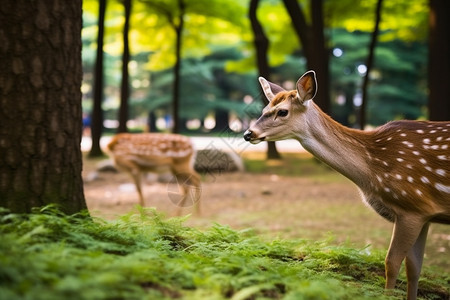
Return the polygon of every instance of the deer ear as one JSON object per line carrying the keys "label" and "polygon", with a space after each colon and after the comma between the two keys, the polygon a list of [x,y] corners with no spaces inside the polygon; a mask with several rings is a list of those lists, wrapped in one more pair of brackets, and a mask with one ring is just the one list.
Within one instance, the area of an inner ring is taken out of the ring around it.
{"label": "deer ear", "polygon": [[297,90],[297,96],[299,99],[302,104],[306,101],[313,99],[317,92],[317,84],[316,75],[314,71],[308,71],[300,77],[300,78],[297,82],[296,86]]}
{"label": "deer ear", "polygon": [[260,77],[258,78],[262,88],[265,95],[269,101],[270,102],[274,98],[276,94],[282,91],[286,91],[283,88],[273,83],[268,81],[264,78],[262,77]]}

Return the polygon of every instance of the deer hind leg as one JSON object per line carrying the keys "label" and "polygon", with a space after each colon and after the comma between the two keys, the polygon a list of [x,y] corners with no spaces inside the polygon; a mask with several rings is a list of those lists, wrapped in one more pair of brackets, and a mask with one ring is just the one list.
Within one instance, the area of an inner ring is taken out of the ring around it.
{"label": "deer hind leg", "polygon": [[180,215],[183,207],[185,207],[186,201],[188,201],[188,205],[194,204],[194,211],[196,214],[200,214],[200,197],[201,193],[200,182],[200,177],[193,169],[183,165],[172,168],[172,172],[176,178],[178,185],[182,187],[183,192],[181,201],[177,204],[179,208],[177,214]]}
{"label": "deer hind leg", "polygon": [[423,227],[415,243],[408,253],[405,260],[408,283],[407,291],[408,299],[415,299],[417,295],[418,283],[422,266],[423,259],[426,241],[427,236],[429,227],[429,223],[426,223]]}
{"label": "deer hind leg", "polygon": [[130,173],[134,181],[139,197],[139,205],[143,207],[145,205],[142,190],[141,182],[142,178],[142,173],[138,170],[140,169],[132,169]]}
{"label": "deer hind leg", "polygon": [[[422,218],[416,216],[406,215],[404,216],[397,216],[394,225],[393,233],[390,246],[386,258],[386,289],[391,289],[395,288],[396,281],[402,262],[409,253],[411,253],[413,245],[415,245],[423,229],[425,222]],[[420,245],[419,241],[416,245]]]}

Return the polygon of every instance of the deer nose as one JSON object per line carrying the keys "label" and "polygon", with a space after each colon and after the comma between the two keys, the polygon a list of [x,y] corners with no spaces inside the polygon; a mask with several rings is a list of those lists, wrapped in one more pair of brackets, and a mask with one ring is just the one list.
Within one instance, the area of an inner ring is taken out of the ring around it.
{"label": "deer nose", "polygon": [[251,139],[251,135],[252,137],[253,132],[249,130],[247,130],[244,134],[244,136],[243,136],[246,141],[250,141]]}

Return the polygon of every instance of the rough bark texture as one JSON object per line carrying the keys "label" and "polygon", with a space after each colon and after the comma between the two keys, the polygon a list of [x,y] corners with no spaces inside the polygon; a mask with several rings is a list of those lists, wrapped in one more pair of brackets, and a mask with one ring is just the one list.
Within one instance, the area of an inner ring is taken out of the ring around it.
{"label": "rough bark texture", "polygon": [[60,204],[65,213],[73,213],[86,208],[81,174],[82,168],[82,160],[80,147],[82,122],[80,85],[82,77],[81,50],[81,0],[64,1],[60,0],[39,1],[17,0],[2,0],[0,7],[0,189],[0,206],[6,207],[15,212],[29,212],[31,208],[53,203]]}

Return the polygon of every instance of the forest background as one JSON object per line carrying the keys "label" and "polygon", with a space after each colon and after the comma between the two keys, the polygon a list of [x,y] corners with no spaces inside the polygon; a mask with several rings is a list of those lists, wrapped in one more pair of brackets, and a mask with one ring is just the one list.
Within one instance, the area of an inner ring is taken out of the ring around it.
{"label": "forest background", "polygon": [[290,90],[303,72],[313,67],[318,74],[319,92],[316,102],[337,121],[352,127],[376,126],[395,119],[448,119],[448,100],[441,99],[435,106],[436,116],[429,111],[428,90],[429,23],[429,2],[424,0],[385,2],[379,0],[353,1],[279,1],[275,0],[255,1],[222,0],[206,1],[181,0],[132,1],[84,0],[83,5],[83,109],[86,123],[92,124],[93,156],[100,154],[99,140],[103,132],[144,131],[170,131],[193,135],[202,135],[227,131],[242,132],[259,113],[264,103],[257,79],[260,74]]}

